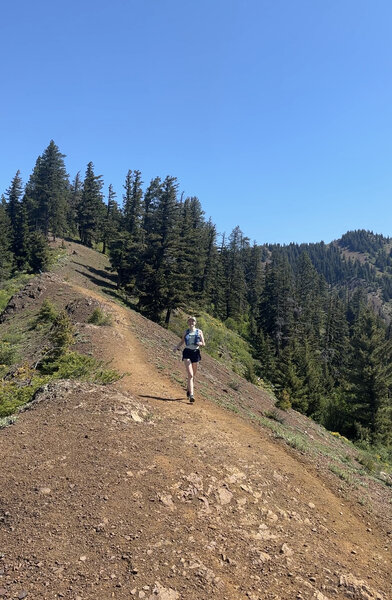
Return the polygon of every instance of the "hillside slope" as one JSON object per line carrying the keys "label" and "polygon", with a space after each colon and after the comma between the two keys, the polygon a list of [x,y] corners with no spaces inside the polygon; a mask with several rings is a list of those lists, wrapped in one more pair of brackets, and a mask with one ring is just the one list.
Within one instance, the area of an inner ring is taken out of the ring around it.
{"label": "hillside slope", "polygon": [[[5,319],[8,324],[23,311],[34,311],[46,296],[67,307],[78,329],[78,348],[110,360],[126,377],[108,387],[68,381],[49,386],[19,418],[13,426],[0,431],[0,448],[3,459],[0,477],[0,597],[46,599],[58,598],[81,599],[137,598],[169,600],[245,599],[276,599],[391,598],[391,530],[387,488],[374,483],[373,509],[358,503],[342,481],[328,477],[321,464],[281,444],[248,417],[262,414],[273,405],[267,394],[234,376],[213,359],[203,355],[196,405],[189,405],[184,397],[182,365],[171,349],[177,339],[170,333],[110,299],[116,289],[104,266],[104,258],[82,246],[68,245],[69,258],[57,272],[43,277],[33,291],[14,302]],[[318,427],[295,413],[289,415],[292,428],[305,432],[314,443],[324,435]],[[96,302],[113,315],[112,327],[99,327],[85,323]]]}

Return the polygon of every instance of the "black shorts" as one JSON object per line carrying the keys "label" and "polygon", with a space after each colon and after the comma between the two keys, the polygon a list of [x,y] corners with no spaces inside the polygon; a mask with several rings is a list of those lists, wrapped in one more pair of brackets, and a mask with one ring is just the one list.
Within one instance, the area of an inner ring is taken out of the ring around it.
{"label": "black shorts", "polygon": [[199,348],[194,350],[189,348],[185,348],[183,351],[182,356],[182,360],[189,359],[190,359],[192,363],[196,363],[200,361],[201,361],[201,356]]}

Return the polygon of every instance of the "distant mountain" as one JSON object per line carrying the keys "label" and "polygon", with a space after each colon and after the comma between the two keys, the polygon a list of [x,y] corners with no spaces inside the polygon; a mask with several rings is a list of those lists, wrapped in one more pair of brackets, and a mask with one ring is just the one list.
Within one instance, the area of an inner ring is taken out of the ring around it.
{"label": "distant mountain", "polygon": [[369,301],[378,314],[389,321],[392,313],[392,238],[366,230],[347,231],[341,238],[328,244],[322,242],[310,244],[267,245],[263,246],[269,254],[276,253],[283,253],[293,268],[300,255],[305,252],[309,255],[311,261],[317,272],[322,275],[330,286],[336,289],[349,288],[350,290],[361,289],[367,293]]}

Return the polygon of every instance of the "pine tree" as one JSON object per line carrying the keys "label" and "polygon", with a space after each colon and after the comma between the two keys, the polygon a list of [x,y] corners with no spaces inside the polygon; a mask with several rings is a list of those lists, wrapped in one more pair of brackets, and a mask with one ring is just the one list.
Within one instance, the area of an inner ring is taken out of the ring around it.
{"label": "pine tree", "polygon": [[354,326],[351,344],[351,362],[348,375],[351,389],[351,409],[353,418],[357,428],[357,434],[373,443],[381,442],[390,444],[392,440],[391,401],[392,371],[392,341],[386,338],[385,329],[370,308],[363,306],[357,321]]}
{"label": "pine tree", "polygon": [[312,340],[316,343],[319,341],[324,319],[325,284],[314,267],[307,252],[303,252],[300,256],[296,265],[295,282],[295,300],[296,298],[294,333],[301,340]]}
{"label": "pine tree", "polygon": [[43,234],[38,231],[33,231],[29,236],[29,266],[30,270],[34,273],[38,273],[47,270],[49,266],[50,262],[50,256],[49,247],[46,239]]}
{"label": "pine tree", "polygon": [[31,269],[29,261],[30,257],[30,236],[28,212],[26,199],[24,197],[18,208],[16,218],[16,229],[13,238],[13,248],[15,259],[17,269],[22,271]]}
{"label": "pine tree", "polygon": [[78,218],[82,195],[82,190],[83,184],[80,177],[80,173],[78,172],[75,177],[70,187],[68,198],[67,212],[66,213],[67,232],[73,236],[77,235],[80,229]]}
{"label": "pine tree", "polygon": [[147,234],[144,253],[142,259],[142,266],[137,275],[136,289],[140,291],[139,303],[141,308],[147,316],[157,321],[161,321],[163,311],[166,311],[165,323],[168,323],[173,309],[180,305],[184,298],[183,284],[186,274],[180,272],[178,267],[179,245],[180,208],[177,199],[177,190],[178,186],[176,178],[168,176],[163,182],[159,199],[159,203],[156,207],[152,220],[153,225]]}
{"label": "pine tree", "polygon": [[24,270],[29,268],[29,223],[26,196],[22,199],[23,187],[19,172],[18,170],[6,192],[6,210],[11,226],[10,234],[11,242],[11,250],[14,256],[15,265],[18,270]]}
{"label": "pine tree", "polygon": [[92,162],[88,162],[85,177],[83,184],[81,200],[79,206],[78,212],[79,230],[80,237],[82,244],[92,248],[94,242],[96,243],[102,239],[102,228],[105,211],[105,207],[103,201],[102,188],[103,184],[102,180],[102,176],[96,176],[94,173],[94,167]]}
{"label": "pine tree", "polygon": [[11,222],[7,210],[6,201],[4,196],[2,196],[0,204],[0,281],[3,281],[9,277],[11,273],[13,262],[13,254],[11,249],[12,245],[11,226]]}
{"label": "pine tree", "polygon": [[259,328],[274,341],[275,348],[275,352],[279,355],[281,351],[288,343],[292,334],[293,323],[294,297],[293,273],[286,257],[278,253],[274,253],[270,263],[266,265],[265,276],[265,283],[261,298],[259,314]]}
{"label": "pine tree", "polygon": [[178,272],[184,274],[181,285],[184,300],[195,304],[200,305],[202,294],[203,278],[208,249],[208,242],[204,225],[203,212],[199,200],[195,197],[190,198],[186,198],[184,202],[180,204],[178,254],[177,268]]}
{"label": "pine tree", "polygon": [[139,241],[141,236],[142,214],[142,204],[143,192],[142,187],[141,172],[137,170],[133,172],[129,170],[126,177],[125,186],[124,184],[125,193],[123,198],[124,226],[125,230],[129,233],[134,241]]}
{"label": "pine tree", "polygon": [[59,235],[63,235],[66,229],[66,212],[67,200],[69,192],[69,181],[64,162],[65,155],[61,154],[53,139],[44,152],[37,160],[35,168],[26,188],[26,195],[28,199],[28,209],[31,214],[30,219],[33,227],[47,237],[50,231],[54,237]]}
{"label": "pine tree", "polygon": [[338,387],[341,384],[346,372],[349,346],[349,330],[348,323],[346,319],[346,307],[342,300],[335,294],[331,292],[329,296],[324,331],[321,340],[321,357],[323,366],[325,383],[328,390]]}
{"label": "pine tree", "polygon": [[115,199],[116,198],[116,194],[113,189],[113,187],[110,183],[108,193],[107,209],[103,224],[103,247],[102,251],[105,255],[107,246],[114,242],[118,235],[121,219],[121,214],[117,203]]}
{"label": "pine tree", "polygon": [[206,251],[203,273],[202,273],[200,285],[202,298],[202,302],[207,310],[209,310],[212,314],[216,314],[217,297],[216,296],[219,292],[219,286],[218,267],[219,258],[216,243],[216,239],[217,235],[215,226],[210,219],[204,226],[204,235]]}
{"label": "pine tree", "polygon": [[6,209],[9,217],[12,230],[12,237],[14,237],[16,233],[18,225],[18,218],[22,195],[23,193],[23,185],[19,169],[16,174],[12,180],[10,186],[6,192],[6,198],[7,202]]}
{"label": "pine tree", "polygon": [[245,248],[249,247],[249,239],[244,237],[241,230],[238,226],[234,228],[229,237],[229,242],[227,250],[226,263],[227,271],[226,302],[227,310],[226,308],[227,317],[236,319],[243,315],[246,310],[246,299],[247,291],[243,261],[243,253]]}

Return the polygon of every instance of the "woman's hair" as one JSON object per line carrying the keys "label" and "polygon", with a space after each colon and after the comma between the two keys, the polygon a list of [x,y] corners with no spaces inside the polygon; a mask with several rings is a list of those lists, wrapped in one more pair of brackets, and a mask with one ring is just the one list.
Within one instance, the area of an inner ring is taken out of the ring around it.
{"label": "woman's hair", "polygon": [[196,317],[192,316],[189,316],[187,320],[190,321],[188,320],[193,320],[196,324],[197,319],[196,321]]}

